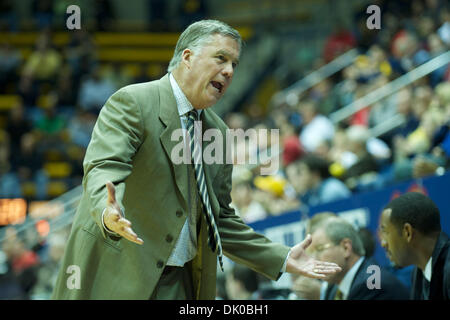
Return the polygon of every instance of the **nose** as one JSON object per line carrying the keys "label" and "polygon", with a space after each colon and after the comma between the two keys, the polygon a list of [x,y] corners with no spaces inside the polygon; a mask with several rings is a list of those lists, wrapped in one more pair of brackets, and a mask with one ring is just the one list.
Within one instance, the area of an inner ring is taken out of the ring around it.
{"label": "nose", "polygon": [[224,76],[229,79],[231,79],[234,73],[233,63],[230,61],[228,61],[224,67],[222,71],[223,76]]}

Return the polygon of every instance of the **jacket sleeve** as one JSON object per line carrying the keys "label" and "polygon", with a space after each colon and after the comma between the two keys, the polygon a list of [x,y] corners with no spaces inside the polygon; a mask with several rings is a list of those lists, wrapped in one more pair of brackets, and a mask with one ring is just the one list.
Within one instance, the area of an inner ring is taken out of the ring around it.
{"label": "jacket sleeve", "polygon": [[277,280],[281,274],[280,272],[288,254],[290,248],[281,244],[272,242],[264,236],[257,233],[250,227],[246,225],[230,206],[231,200],[231,185],[232,165],[225,165],[215,180],[221,184],[218,200],[220,205],[220,212],[218,224],[219,232],[221,238],[223,250],[225,255],[237,263],[243,264],[273,280]]}
{"label": "jacket sleeve", "polygon": [[101,230],[103,237],[107,238],[102,222],[102,213],[106,205],[107,197],[106,182],[110,181],[115,185],[116,191],[116,199],[120,207],[124,210],[122,200],[125,188],[125,181],[131,172],[133,158],[135,154],[142,142],[144,129],[142,115],[142,113],[139,106],[130,94],[125,87],[113,94],[102,108],[93,131],[90,143],[87,149],[83,165],[84,169],[83,188],[90,200],[90,213]]}

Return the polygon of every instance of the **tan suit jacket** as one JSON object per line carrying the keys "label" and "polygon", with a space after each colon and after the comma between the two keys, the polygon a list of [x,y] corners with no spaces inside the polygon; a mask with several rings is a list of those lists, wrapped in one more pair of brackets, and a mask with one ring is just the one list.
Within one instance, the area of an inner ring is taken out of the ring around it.
{"label": "tan suit jacket", "polygon": [[[181,127],[175,99],[170,84],[168,74],[160,80],[127,86],[113,94],[102,109],[94,129],[84,162],[83,194],[77,210],[52,299],[148,299],[152,294],[184,224],[188,213],[188,189],[186,164],[175,165],[171,160],[172,149],[180,142],[171,140],[172,131]],[[222,164],[204,165],[205,174],[212,210],[219,228],[224,254],[236,262],[241,263],[272,279],[277,279],[288,252],[289,247],[273,243],[244,224],[229,205],[230,199],[232,165]],[[193,276],[196,299],[215,299],[217,255],[211,251],[207,244],[206,224],[203,217],[198,242],[198,253],[194,261]],[[101,220],[101,214],[106,205],[107,195],[105,184],[109,180],[116,186],[116,198],[137,235],[144,241],[144,245],[138,245],[125,239],[112,236],[103,230]],[[226,138],[226,125],[212,110],[207,109],[202,112],[203,130],[218,128]],[[73,282],[72,274],[68,272],[70,265],[78,266],[80,271],[80,289],[67,285],[68,279]]]}

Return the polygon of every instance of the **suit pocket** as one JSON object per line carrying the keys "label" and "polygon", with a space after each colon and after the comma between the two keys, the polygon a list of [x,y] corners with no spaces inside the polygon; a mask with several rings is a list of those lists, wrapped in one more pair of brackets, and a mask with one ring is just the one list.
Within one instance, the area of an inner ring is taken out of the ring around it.
{"label": "suit pocket", "polygon": [[91,220],[90,220],[86,222],[86,224],[82,227],[82,231],[93,237],[98,241],[102,241],[108,246],[120,252],[122,251],[122,246],[121,242],[122,238],[118,238],[114,237],[118,240],[115,240],[111,239],[107,234],[107,238],[103,238],[103,236],[100,231],[99,228],[95,222]]}

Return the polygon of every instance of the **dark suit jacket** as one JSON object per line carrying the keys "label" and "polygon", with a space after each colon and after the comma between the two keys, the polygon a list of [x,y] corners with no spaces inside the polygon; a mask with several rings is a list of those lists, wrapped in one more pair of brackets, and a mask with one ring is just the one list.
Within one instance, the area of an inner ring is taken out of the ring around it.
{"label": "dark suit jacket", "polygon": [[[443,232],[441,232],[432,254],[432,275],[429,290],[429,300],[450,300],[450,241],[448,236]],[[424,277],[422,271],[416,267],[412,275],[412,287],[411,298],[415,300],[420,300],[424,299],[423,294],[423,281]]]}
{"label": "dark suit jacket", "polygon": [[[369,289],[367,285],[367,279],[373,275],[373,271],[368,273],[367,272],[369,266],[374,265],[379,266],[375,259],[371,258],[364,258],[364,259],[357,272],[353,280],[347,300],[408,300],[409,295],[406,287],[392,274],[384,268],[380,267],[380,273],[381,277],[380,282],[380,289]],[[333,300],[337,289],[338,285],[329,286],[325,295],[325,300]]]}

